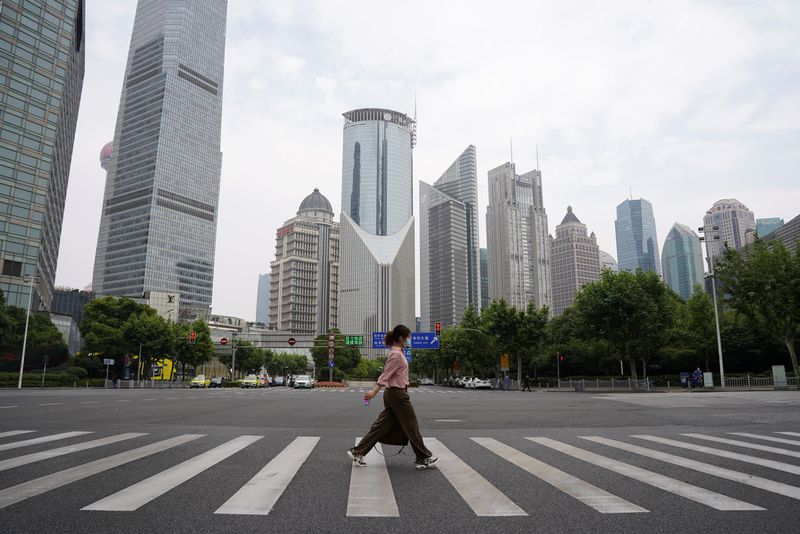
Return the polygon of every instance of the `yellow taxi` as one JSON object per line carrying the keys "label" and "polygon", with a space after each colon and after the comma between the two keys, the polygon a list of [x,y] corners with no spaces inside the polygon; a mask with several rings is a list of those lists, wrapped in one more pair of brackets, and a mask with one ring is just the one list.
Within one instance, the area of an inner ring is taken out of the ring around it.
{"label": "yellow taxi", "polygon": [[211,380],[203,375],[198,375],[192,379],[189,385],[190,388],[206,388],[210,386]]}
{"label": "yellow taxi", "polygon": [[261,385],[258,377],[254,374],[249,374],[245,378],[241,380],[240,385],[241,388],[257,388]]}

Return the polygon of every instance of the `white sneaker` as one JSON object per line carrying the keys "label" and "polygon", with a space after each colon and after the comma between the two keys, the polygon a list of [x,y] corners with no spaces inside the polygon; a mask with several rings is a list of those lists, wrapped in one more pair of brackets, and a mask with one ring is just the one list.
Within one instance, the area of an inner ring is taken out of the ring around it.
{"label": "white sneaker", "polygon": [[355,450],[355,448],[352,448],[346,451],[349,458],[354,462],[355,466],[360,467],[366,467],[366,463],[364,459],[364,455],[358,454]]}
{"label": "white sneaker", "polygon": [[426,469],[434,467],[438,461],[438,457],[432,456],[421,460],[417,460],[415,463],[415,467],[418,469]]}

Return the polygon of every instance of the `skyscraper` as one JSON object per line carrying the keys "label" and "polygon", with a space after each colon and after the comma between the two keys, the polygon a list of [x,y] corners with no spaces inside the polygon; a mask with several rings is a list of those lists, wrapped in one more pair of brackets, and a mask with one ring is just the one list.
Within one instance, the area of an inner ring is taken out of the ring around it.
{"label": "skyscraper", "polygon": [[536,170],[517,176],[514,163],[507,163],[489,171],[489,204],[487,210],[487,235],[489,259],[489,296],[493,299],[503,299],[510,305],[523,310],[529,302],[534,302],[537,307],[547,306],[552,308],[548,229],[546,213],[543,204],[541,172]]}
{"label": "skyscraper", "polygon": [[287,221],[277,230],[275,259],[271,264],[269,307],[269,324],[277,329],[294,333],[324,333],[337,326],[338,318],[339,245],[340,241],[339,224],[333,221],[333,212],[330,202],[315,188],[312,193],[303,200],[295,217]]}
{"label": "skyscraper", "polygon": [[38,278],[31,301],[31,310],[47,310],[51,307],[71,159],[84,74],[84,0],[64,0],[59,2],[2,2],[0,9],[0,287],[8,305],[27,307],[30,293],[29,277],[35,274]]}
{"label": "skyscraper", "polygon": [[477,202],[477,170],[474,146],[470,145],[432,186],[420,180],[420,229],[421,323],[424,329],[431,329],[436,321],[445,326],[459,323],[467,306],[471,304],[478,310],[480,305],[480,289]]}
{"label": "skyscraper", "polygon": [[613,272],[618,272],[619,270],[618,264],[612,255],[600,249],[599,253],[600,267],[601,271],[606,268]]}
{"label": "skyscraper", "polygon": [[695,284],[703,285],[704,273],[701,247],[698,235],[687,226],[676,222],[671,229],[665,240],[662,253],[663,280],[679,295],[685,300],[690,299]]}
{"label": "skyscraper", "polygon": [[764,218],[756,219],[757,236],[760,238],[763,238],[772,232],[780,228],[784,225],[784,218],[773,217],[771,218]]}
{"label": "skyscraper", "polygon": [[137,295],[150,290],[174,292],[180,295],[180,317],[186,319],[209,314],[211,304],[221,165],[220,139],[226,14],[227,0],[138,0],[106,183],[93,277],[93,288],[98,294]]}
{"label": "skyscraper", "polygon": [[595,234],[587,235],[587,228],[572,211],[572,207],[568,206],[566,214],[562,221],[556,228],[556,236],[551,242],[551,266],[553,305],[553,316],[561,315],[573,302],[575,295],[581,287],[587,283],[598,280],[600,276],[600,263],[599,250]]}
{"label": "skyscraper", "polygon": [[346,334],[357,334],[388,330],[398,323],[413,325],[415,320],[415,281],[412,150],[416,140],[414,119],[402,113],[385,109],[368,108],[344,112],[342,178],[341,253],[339,300],[339,329]]}
{"label": "skyscraper", "polygon": [[[755,215],[743,204],[735,199],[720,199],[706,213],[703,219],[703,225],[705,229],[707,251],[710,259],[715,262],[724,251],[725,245],[734,249],[739,249],[747,243],[746,238],[747,233],[756,231]],[[720,239],[712,239],[713,235],[718,235]],[[714,226],[719,228],[713,231]]]}
{"label": "skyscraper", "polygon": [[484,248],[480,248],[480,274],[481,296],[480,310],[484,309],[488,306],[490,301],[489,292],[489,280],[488,257],[488,249]]}
{"label": "skyscraper", "polygon": [[626,200],[617,206],[617,218],[615,222],[617,253],[617,259],[620,270],[633,270],[653,271],[661,275],[661,263],[659,257],[656,228],[652,204],[646,200],[641,198],[634,200]]}
{"label": "skyscraper", "polygon": [[270,285],[271,277],[270,273],[258,274],[257,298],[256,307],[256,322],[267,324],[269,323],[269,311]]}

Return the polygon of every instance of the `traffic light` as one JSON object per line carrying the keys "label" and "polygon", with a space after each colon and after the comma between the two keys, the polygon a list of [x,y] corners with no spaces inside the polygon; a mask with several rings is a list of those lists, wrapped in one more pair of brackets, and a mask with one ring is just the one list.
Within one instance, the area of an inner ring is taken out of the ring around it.
{"label": "traffic light", "polygon": [[191,331],[189,337],[190,344],[195,344],[197,335],[195,331]]}
{"label": "traffic light", "polygon": [[437,337],[441,335],[441,324],[440,322],[436,322],[435,325],[435,333]]}
{"label": "traffic light", "polygon": [[563,362],[566,360],[566,355],[559,355],[559,359],[562,363]]}

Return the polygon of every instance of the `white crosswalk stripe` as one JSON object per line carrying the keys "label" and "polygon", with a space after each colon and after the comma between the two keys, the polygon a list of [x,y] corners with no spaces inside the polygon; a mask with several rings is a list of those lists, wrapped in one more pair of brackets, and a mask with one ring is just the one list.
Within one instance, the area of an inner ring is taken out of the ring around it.
{"label": "white crosswalk stripe", "polygon": [[32,433],[36,431],[30,430],[15,430],[13,431],[0,432],[0,438],[3,438],[10,437],[18,435]]}
{"label": "white crosswalk stripe", "polygon": [[[365,457],[366,467],[359,467],[354,464],[351,469],[351,473],[346,516],[351,517],[399,517],[399,512],[380,443],[376,445]],[[361,438],[355,440],[356,446]]]}
{"label": "white crosswalk stripe", "polygon": [[633,437],[692,451],[699,452],[744,462],[774,469],[789,473],[800,475],[800,466],[785,463],[719,449],[704,446],[692,443],[683,442],[651,435],[634,435]]}
{"label": "white crosswalk stripe", "polygon": [[221,514],[267,515],[294,477],[299,469],[306,460],[320,439],[319,437],[298,437],[263,468],[254,477],[214,513]]}
{"label": "white crosswalk stripe", "polygon": [[14,486],[0,490],[0,509],[38,495],[119,466],[134,461],[188,442],[203,436],[199,434],[185,434],[132,450],[117,454],[48,475]]}
{"label": "white crosswalk stripe", "polygon": [[763,510],[763,508],[702,488],[647,470],[551,439],[539,437],[528,437],[527,439],[566,454],[641,482],[711,507],[718,510],[731,511],[748,511]]}
{"label": "white crosswalk stripe", "polygon": [[98,447],[119,442],[130,439],[147,435],[146,433],[126,433],[99,439],[40,452],[12,458],[6,460],[0,461],[0,471],[6,470],[36,462],[80,451],[87,450]]}
{"label": "white crosswalk stripe", "polygon": [[647,512],[647,510],[597,487],[533,458],[491,438],[472,437],[471,439],[499,456],[551,485],[559,490],[602,513],[628,513]]}
{"label": "white crosswalk stripe", "polygon": [[0,445],[0,451],[8,450],[45,443],[58,440],[70,438],[92,433],[93,432],[81,431],[73,431],[35,438]]}
{"label": "white crosswalk stripe", "polygon": [[755,434],[744,432],[732,432],[728,434],[734,435],[773,442],[793,445],[800,446],[800,441],[782,438],[771,436],[767,436]]}
{"label": "white crosswalk stripe", "polygon": [[701,434],[687,433],[681,435],[693,438],[720,443],[736,446],[744,448],[748,448],[796,458],[800,458],[800,451],[796,451],[752,443]]}
{"label": "white crosswalk stripe", "polygon": [[782,432],[777,432],[775,433],[786,435],[798,437],[800,437],[800,432],[793,432],[786,431]]}

